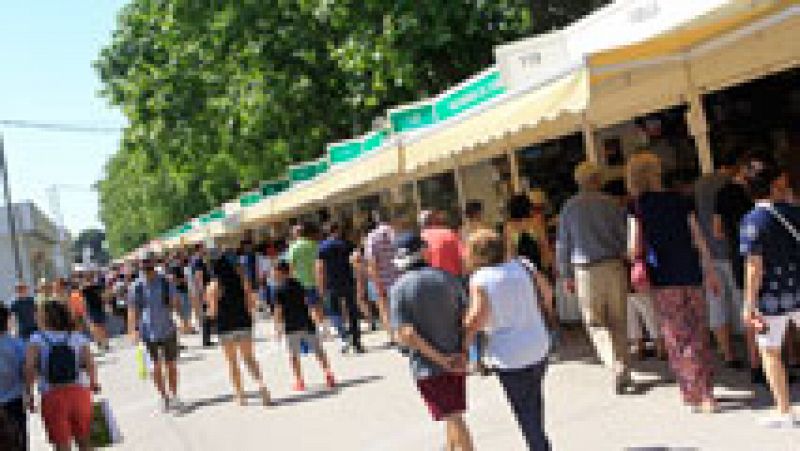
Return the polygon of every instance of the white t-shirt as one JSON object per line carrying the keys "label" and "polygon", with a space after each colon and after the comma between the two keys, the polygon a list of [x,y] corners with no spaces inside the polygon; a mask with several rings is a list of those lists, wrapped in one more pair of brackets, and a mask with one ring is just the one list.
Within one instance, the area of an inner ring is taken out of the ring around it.
{"label": "white t-shirt", "polygon": [[[40,393],[45,394],[50,388],[46,378],[47,368],[50,348],[48,341],[55,344],[64,342],[67,338],[67,332],[39,331],[31,336],[29,344],[38,346],[40,350],[39,389]],[[78,373],[78,383],[85,386],[89,385],[88,375],[85,369],[80,366],[80,361],[81,351],[84,347],[88,347],[90,343],[87,337],[80,333],[72,332],[69,334],[68,343],[75,354]],[[47,341],[43,338],[47,338]]]}
{"label": "white t-shirt", "polygon": [[470,285],[482,288],[487,294],[490,310],[489,319],[485,329],[488,337],[488,362],[499,369],[520,369],[540,362],[547,356],[550,346],[550,338],[540,309],[536,291],[529,271],[518,261],[514,261],[495,266],[482,268],[474,273],[470,280]]}

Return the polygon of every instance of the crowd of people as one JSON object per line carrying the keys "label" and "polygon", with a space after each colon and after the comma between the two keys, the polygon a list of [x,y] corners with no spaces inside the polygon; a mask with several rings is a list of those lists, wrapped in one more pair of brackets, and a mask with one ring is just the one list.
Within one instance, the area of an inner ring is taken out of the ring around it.
{"label": "crowd of people", "polygon": [[[440,211],[423,211],[413,228],[377,210],[360,230],[347,230],[336,221],[296,223],[287,237],[274,237],[259,244],[246,238],[237,249],[210,249],[198,244],[192,250],[159,255],[39,286],[35,296],[21,283],[11,304],[0,306],[0,429],[18,449],[27,449],[26,409],[33,411],[37,391],[43,424],[54,449],[89,448],[92,394],[101,390],[92,354],[110,352],[109,335],[126,333],[133,343],[144,345],[152,363],[152,378],[164,412],[180,412],[185,408],[179,396],[180,336],[201,333],[203,346],[215,346],[214,335],[228,365],[235,402],[245,404],[241,362],[257,385],[264,406],[273,403],[254,349],[253,337],[258,311],[271,316],[275,335],[284,338],[297,392],[306,390],[300,356],[311,352],[322,368],[327,387],[338,384],[322,341],[336,338],[341,353],[363,354],[362,325],[387,331],[387,343],[408,358],[415,386],[434,420],[445,422],[447,450],[471,450],[474,446],[465,420],[467,376],[472,371],[496,373],[526,444],[534,451],[552,447],[545,429],[543,382],[559,333],[555,291],[577,296],[587,333],[600,361],[613,373],[613,393],[624,395],[636,387],[635,360],[652,347],[656,356],[667,359],[684,403],[696,413],[714,413],[720,409],[714,394],[714,337],[723,365],[734,370],[749,368],[753,384],[769,383],[777,408],[764,422],[771,426],[794,426],[783,347],[797,340],[789,324],[800,327],[800,207],[789,175],[772,162],[760,158],[719,159],[719,172],[704,176],[692,186],[666,186],[659,156],[645,151],[632,156],[626,167],[625,190],[605,183],[601,167],[585,161],[574,171],[579,190],[561,209],[553,246],[548,238],[547,224],[525,194],[513,195],[506,205],[507,222],[499,227],[484,222],[480,202],[469,202],[461,230],[449,226]],[[741,327],[746,351],[741,353],[734,334]]]}

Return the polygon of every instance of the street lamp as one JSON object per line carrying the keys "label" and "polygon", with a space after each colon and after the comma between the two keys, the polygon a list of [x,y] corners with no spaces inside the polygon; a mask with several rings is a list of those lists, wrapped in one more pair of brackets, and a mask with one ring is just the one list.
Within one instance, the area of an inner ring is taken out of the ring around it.
{"label": "street lamp", "polygon": [[16,220],[11,198],[11,194],[9,184],[8,169],[4,149],[4,142],[2,134],[0,132],[0,164],[2,164],[2,175],[8,225],[10,238],[15,260],[15,265],[17,280],[21,282],[24,278],[16,227]]}

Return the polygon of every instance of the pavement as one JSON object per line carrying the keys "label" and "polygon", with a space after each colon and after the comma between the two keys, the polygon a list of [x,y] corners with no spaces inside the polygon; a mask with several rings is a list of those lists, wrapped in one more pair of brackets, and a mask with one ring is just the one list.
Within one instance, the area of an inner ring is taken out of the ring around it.
{"label": "pavement", "polygon": [[[180,394],[187,407],[183,415],[163,414],[151,382],[137,378],[133,347],[118,340],[112,353],[99,358],[103,397],[111,401],[125,440],[113,448],[121,450],[361,450],[378,451],[443,449],[443,425],[432,422],[412,383],[405,359],[396,351],[384,348],[385,334],[375,332],[366,336],[368,352],[361,356],[341,355],[333,342],[325,343],[340,385],[335,391],[326,389],[317,362],[310,356],[303,358],[308,392],[292,393],[290,371],[282,344],[270,338],[271,327],[262,322],[257,325],[257,352],[276,405],[267,409],[259,404],[253,382],[244,376],[245,385],[251,395],[249,406],[234,405],[227,370],[219,348],[201,349],[197,335],[182,339],[188,347],[180,360]],[[711,415],[691,413],[679,403],[678,387],[670,381],[664,362],[648,361],[636,364],[637,393],[620,396],[612,395],[611,375],[596,362],[583,334],[577,329],[566,332],[564,342],[546,377],[546,426],[555,450],[800,450],[800,429],[769,430],[757,425],[757,419],[766,413],[771,401],[766,389],[750,387],[748,373],[720,369],[715,392],[721,401],[723,412]],[[526,449],[499,384],[494,377],[471,376],[468,383],[469,409],[466,419],[474,437],[477,450],[508,451]],[[48,450],[38,415],[31,418],[32,450]],[[795,405],[800,398],[800,387],[793,386]]]}

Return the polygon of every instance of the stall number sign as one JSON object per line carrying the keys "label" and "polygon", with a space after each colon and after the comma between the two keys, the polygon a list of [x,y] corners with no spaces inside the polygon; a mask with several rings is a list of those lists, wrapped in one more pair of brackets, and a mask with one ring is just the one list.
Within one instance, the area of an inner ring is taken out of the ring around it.
{"label": "stall number sign", "polygon": [[446,120],[491,99],[503,93],[505,90],[501,82],[499,71],[492,71],[487,74],[460,88],[452,92],[444,94],[440,99],[436,101],[435,108],[436,116],[438,120]]}
{"label": "stall number sign", "polygon": [[432,104],[423,104],[389,112],[389,118],[393,132],[403,132],[417,129],[431,125],[435,122],[434,109]]}

